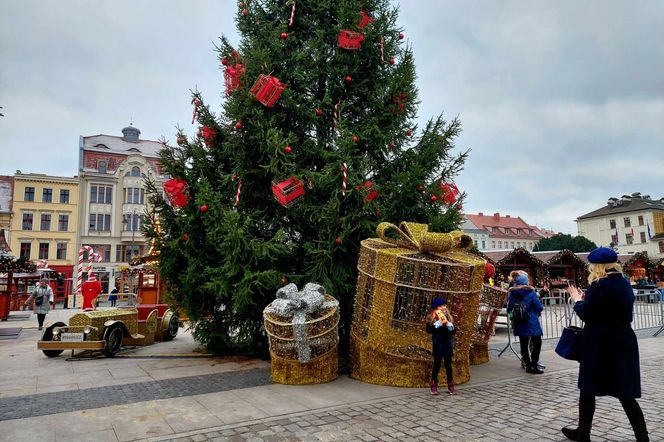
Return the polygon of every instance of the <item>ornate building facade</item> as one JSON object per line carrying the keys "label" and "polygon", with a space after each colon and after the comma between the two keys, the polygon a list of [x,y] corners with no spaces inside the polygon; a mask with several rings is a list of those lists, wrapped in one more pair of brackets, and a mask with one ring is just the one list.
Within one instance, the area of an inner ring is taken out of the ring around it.
{"label": "ornate building facade", "polygon": [[475,245],[480,251],[501,250],[512,250],[521,247],[531,252],[540,239],[547,238],[555,233],[528,224],[520,217],[516,217],[509,215],[500,215],[500,213],[495,213],[492,215],[486,215],[481,212],[477,214],[465,214],[461,229],[473,238]]}

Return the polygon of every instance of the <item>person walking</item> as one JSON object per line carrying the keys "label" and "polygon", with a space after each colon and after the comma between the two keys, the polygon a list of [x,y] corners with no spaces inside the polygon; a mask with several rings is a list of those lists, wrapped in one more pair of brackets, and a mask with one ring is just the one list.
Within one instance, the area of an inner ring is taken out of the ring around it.
{"label": "person walking", "polygon": [[635,296],[629,283],[623,277],[616,252],[609,248],[600,247],[588,254],[589,268],[589,286],[585,294],[577,288],[571,286],[567,289],[574,303],[574,311],[584,323],[578,381],[578,387],[580,391],[578,428],[562,428],[562,433],[569,439],[575,441],[589,441],[595,409],[595,396],[612,396],[618,398],[628,418],[638,442],[648,442],[649,438],[644,415],[636,399],[641,397],[639,354],[638,342],[631,326]]}
{"label": "person walking", "polygon": [[52,289],[48,284],[48,278],[42,277],[31,295],[26,300],[23,306],[24,311],[31,301],[34,309],[33,310],[37,316],[38,324],[38,329],[42,330],[45,318],[51,307],[54,307],[54,294]]}
{"label": "person walking", "polygon": [[[514,331],[514,335],[519,337],[522,361],[525,366],[527,373],[536,374],[542,374],[544,372],[539,364],[539,359],[542,343],[542,338],[543,332],[539,320],[539,315],[543,311],[543,307],[534,288],[530,286],[527,273],[523,271],[516,271],[513,279],[514,285],[509,289],[509,293],[507,311],[511,315]],[[532,341],[532,349],[529,347]]]}
{"label": "person walking", "polygon": [[118,291],[117,287],[114,287],[111,291],[109,296],[108,298],[111,307],[115,307],[116,305],[118,295]]}
{"label": "person walking", "polygon": [[432,352],[434,360],[433,365],[430,386],[431,395],[438,395],[438,376],[442,362],[444,361],[448,391],[451,396],[457,394],[453,379],[452,365],[453,347],[453,336],[456,332],[451,314],[447,308],[447,301],[442,298],[433,298],[431,305],[431,314],[429,320],[426,325],[426,332],[432,335]]}

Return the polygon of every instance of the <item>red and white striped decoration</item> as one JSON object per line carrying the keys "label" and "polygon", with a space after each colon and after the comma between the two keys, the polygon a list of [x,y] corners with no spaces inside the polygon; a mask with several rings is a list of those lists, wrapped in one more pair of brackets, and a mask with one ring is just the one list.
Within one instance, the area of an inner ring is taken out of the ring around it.
{"label": "red and white striped decoration", "polygon": [[384,39],[381,35],[380,43],[379,44],[380,48],[381,60],[382,62],[386,61],[384,59]]}
{"label": "red and white striped decoration", "polygon": [[[77,278],[76,293],[80,292],[82,284],[83,268],[83,257],[86,251],[88,252],[88,257],[90,258],[94,252],[93,247],[86,245],[80,247],[78,259]],[[90,264],[87,266],[89,267],[92,265]]]}
{"label": "red and white striped decoration", "polygon": [[346,194],[347,186],[347,163],[345,162],[344,161],[341,169],[342,171],[342,194],[344,195]]}
{"label": "red and white striped decoration", "polygon": [[101,262],[102,258],[100,254],[95,252],[94,253],[90,253],[88,256],[88,263],[87,267],[88,279],[90,279],[94,277],[94,273],[93,269],[92,264],[93,261],[97,262]]}
{"label": "red and white striped decoration", "polygon": [[289,27],[291,27],[293,26],[295,10],[296,8],[295,0],[292,0],[292,8],[289,23]]}
{"label": "red and white striped decoration", "polygon": [[239,203],[239,200],[243,183],[241,179],[238,184],[234,202],[234,207],[237,207]]}
{"label": "red and white striped decoration", "polygon": [[338,111],[340,105],[340,101],[339,101],[335,104],[334,108],[333,117],[333,129],[337,129],[339,116]]}
{"label": "red and white striped decoration", "polygon": [[198,111],[198,107],[199,107],[201,103],[199,99],[195,97],[194,96],[191,103],[192,103],[194,107],[192,116],[192,120],[191,124],[194,124]]}

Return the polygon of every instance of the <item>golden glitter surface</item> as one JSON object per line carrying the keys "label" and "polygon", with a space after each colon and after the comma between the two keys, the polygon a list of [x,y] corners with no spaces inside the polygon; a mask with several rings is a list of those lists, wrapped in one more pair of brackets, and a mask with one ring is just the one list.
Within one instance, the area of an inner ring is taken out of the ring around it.
{"label": "golden glitter surface", "polygon": [[431,351],[431,336],[425,332],[425,324],[430,312],[432,298],[446,298],[457,331],[454,337],[453,371],[455,383],[467,382],[470,378],[469,370],[471,341],[476,327],[480,291],[484,275],[484,260],[465,251],[460,245],[469,243],[461,231],[444,234],[428,232],[428,225],[402,222],[399,228],[389,223],[381,223],[377,230],[380,239],[369,239],[362,241],[358,266],[359,272],[351,337],[351,376],[374,384],[416,387],[427,386],[430,380],[432,360]]}
{"label": "golden glitter surface", "polygon": [[121,308],[123,309],[109,309],[89,311],[75,314],[69,320],[69,326],[84,326],[88,325],[97,328],[91,332],[89,340],[101,340],[105,322],[111,320],[118,320],[123,322],[131,334],[136,334],[138,329],[138,313],[136,309]]}

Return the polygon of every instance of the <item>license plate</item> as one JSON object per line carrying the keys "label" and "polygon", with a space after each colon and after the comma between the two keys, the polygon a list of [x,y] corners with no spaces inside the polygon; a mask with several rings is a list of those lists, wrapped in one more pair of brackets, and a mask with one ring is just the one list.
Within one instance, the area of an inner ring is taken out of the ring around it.
{"label": "license plate", "polygon": [[80,342],[84,340],[84,334],[82,333],[62,333],[61,336],[61,341],[64,342]]}

